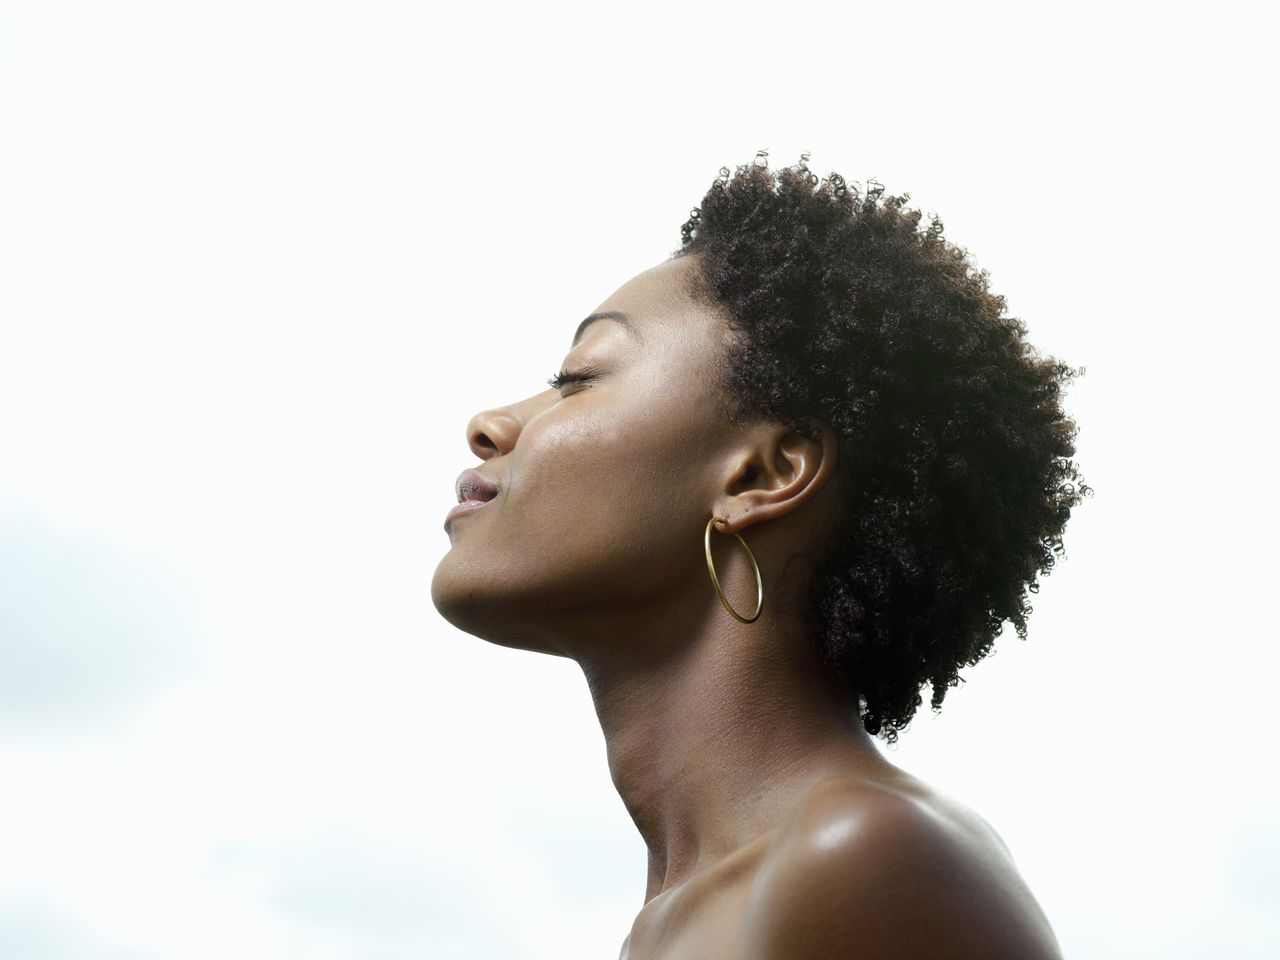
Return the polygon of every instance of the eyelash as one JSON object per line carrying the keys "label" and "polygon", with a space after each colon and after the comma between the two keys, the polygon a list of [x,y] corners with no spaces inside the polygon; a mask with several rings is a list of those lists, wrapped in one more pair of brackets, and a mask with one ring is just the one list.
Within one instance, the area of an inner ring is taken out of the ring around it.
{"label": "eyelash", "polygon": [[594,379],[595,374],[590,372],[573,374],[561,371],[546,381],[551,388],[559,391],[566,383],[585,382]]}

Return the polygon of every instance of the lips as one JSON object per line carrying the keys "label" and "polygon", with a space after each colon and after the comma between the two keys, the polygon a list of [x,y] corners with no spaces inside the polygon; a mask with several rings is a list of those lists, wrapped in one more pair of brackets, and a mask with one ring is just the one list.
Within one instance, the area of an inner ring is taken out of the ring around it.
{"label": "lips", "polygon": [[497,486],[474,469],[463,470],[457,479],[455,486],[458,502],[476,501],[487,502],[495,497],[498,492]]}
{"label": "lips", "polygon": [[458,502],[448,513],[445,520],[446,531],[455,518],[481,509],[496,497],[498,490],[497,485],[472,468],[462,472],[457,479],[455,486]]}

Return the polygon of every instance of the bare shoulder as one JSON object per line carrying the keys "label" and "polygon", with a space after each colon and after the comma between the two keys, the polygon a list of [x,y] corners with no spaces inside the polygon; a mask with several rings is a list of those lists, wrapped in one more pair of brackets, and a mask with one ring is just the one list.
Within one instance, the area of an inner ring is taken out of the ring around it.
{"label": "bare shoulder", "polygon": [[805,960],[809,958],[860,960],[893,956],[895,960],[983,958],[987,960],[1061,960],[1061,953],[1049,923],[996,832],[971,810],[915,781],[904,788],[847,776],[823,782],[808,794],[761,864],[749,897],[744,935],[751,960]]}

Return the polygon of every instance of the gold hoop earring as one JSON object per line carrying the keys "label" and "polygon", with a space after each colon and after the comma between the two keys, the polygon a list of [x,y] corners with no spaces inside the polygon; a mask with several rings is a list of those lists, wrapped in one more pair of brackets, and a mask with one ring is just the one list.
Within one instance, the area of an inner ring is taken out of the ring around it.
{"label": "gold hoop earring", "polygon": [[731,608],[724,594],[713,565],[711,546],[711,533],[712,527],[716,520],[721,519],[713,515],[706,527],[704,539],[707,564],[712,581],[722,603],[728,612],[742,623],[751,623],[759,618],[763,605],[763,586],[760,571],[751,550],[740,534],[734,533],[747,552],[756,577],[758,594],[757,610],[754,615],[749,618],[744,618]]}

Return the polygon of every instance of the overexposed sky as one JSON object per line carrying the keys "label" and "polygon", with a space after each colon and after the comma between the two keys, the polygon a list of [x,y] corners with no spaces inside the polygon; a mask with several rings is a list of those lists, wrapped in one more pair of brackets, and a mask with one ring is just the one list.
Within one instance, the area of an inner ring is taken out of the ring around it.
{"label": "overexposed sky", "polygon": [[457,472],[476,463],[463,431],[474,412],[531,394],[558,368],[578,321],[624,282],[679,247],[679,228],[718,172],[767,148],[776,167],[810,152],[812,169],[906,193],[985,269],[1041,352],[1087,368],[1065,399],[1081,430],[1076,458],[1095,493],[1068,523],[1067,557],[1041,585],[1026,644],[1009,629],[934,717],[925,706],[890,759],[970,804],[1001,832],[1071,958],[1262,960],[1280,954],[1280,787],[1269,684],[1280,668],[1273,625],[1276,302],[1274,56],[1255,4],[838,4],[452,5],[244,0],[97,3],[0,0],[0,956],[21,960],[594,958],[615,956],[644,895],[645,850],[611,784],[588,690],[573,662],[490,646],[445,624],[428,598]]}

